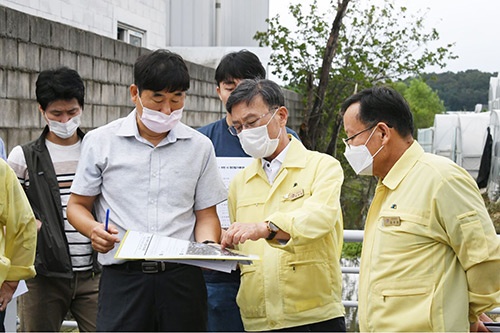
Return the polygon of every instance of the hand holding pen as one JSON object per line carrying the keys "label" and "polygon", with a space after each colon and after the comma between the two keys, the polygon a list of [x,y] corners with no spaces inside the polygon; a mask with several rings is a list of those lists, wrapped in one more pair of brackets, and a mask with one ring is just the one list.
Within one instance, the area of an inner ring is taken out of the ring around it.
{"label": "hand holding pen", "polygon": [[104,229],[106,232],[110,232],[108,231],[109,219],[110,210],[109,207],[106,211],[105,224]]}
{"label": "hand holding pen", "polygon": [[94,231],[91,236],[92,245],[94,249],[98,252],[102,253],[106,253],[113,249],[116,243],[120,243],[120,239],[116,236],[118,233],[118,229],[112,225],[109,224],[110,214],[110,209],[106,209],[105,222],[98,227],[99,228],[94,228]]}

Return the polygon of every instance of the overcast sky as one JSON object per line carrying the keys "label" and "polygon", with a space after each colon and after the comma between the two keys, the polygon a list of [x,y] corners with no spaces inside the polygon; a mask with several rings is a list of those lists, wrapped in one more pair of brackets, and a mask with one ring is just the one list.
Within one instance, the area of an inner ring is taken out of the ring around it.
{"label": "overcast sky", "polygon": [[[476,69],[486,72],[498,72],[500,68],[500,0],[396,0],[397,5],[406,6],[412,12],[429,8],[425,21],[430,28],[434,27],[439,32],[442,42],[438,45],[445,45],[449,43],[454,43],[453,52],[460,57],[454,60],[449,60],[446,68],[428,68],[426,72],[432,71],[437,72],[450,71],[455,72],[470,69]],[[291,2],[295,3],[299,0],[270,0],[270,17],[274,17],[279,12],[284,22],[291,22],[287,4]],[[318,0],[318,4],[328,4],[329,0]],[[304,4],[304,8],[309,8],[305,4],[311,0],[300,0]],[[359,0],[372,2],[375,0]]]}

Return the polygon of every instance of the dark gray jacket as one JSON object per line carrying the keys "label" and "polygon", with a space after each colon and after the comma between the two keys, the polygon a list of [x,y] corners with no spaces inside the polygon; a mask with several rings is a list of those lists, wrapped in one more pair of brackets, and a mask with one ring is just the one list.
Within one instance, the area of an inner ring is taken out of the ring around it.
{"label": "dark gray jacket", "polygon": [[[60,198],[60,191],[52,160],[45,144],[45,139],[49,129],[47,125],[41,135],[37,140],[22,145],[29,175],[29,187],[25,190],[36,218],[42,221],[43,226],[40,230],[37,237],[37,246],[35,264],[35,268],[38,274],[49,277],[72,278],[73,273],[67,240],[64,229],[64,222],[62,206]],[[95,252],[93,256],[94,267],[94,271],[99,271],[96,254]],[[84,133],[78,128],[78,136],[83,139]]]}

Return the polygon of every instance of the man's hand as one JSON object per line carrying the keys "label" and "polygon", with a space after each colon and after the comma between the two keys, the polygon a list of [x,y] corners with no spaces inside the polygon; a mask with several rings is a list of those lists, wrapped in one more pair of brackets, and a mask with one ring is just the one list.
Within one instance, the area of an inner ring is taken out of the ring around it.
{"label": "man's hand", "polygon": [[483,313],[479,316],[479,320],[476,322],[470,325],[470,332],[491,332],[486,327],[484,324],[484,322],[493,322],[493,320]]}
{"label": "man's hand", "polygon": [[120,239],[114,235],[118,234],[118,230],[115,226],[111,225],[108,226],[108,231],[105,230],[103,224],[97,224],[91,231],[90,238],[92,245],[93,249],[98,252],[102,253],[106,253],[113,249],[116,243],[120,243]]}
{"label": "man's hand", "polygon": [[40,230],[42,225],[42,221],[38,219],[36,219],[37,231],[38,233]]}
{"label": "man's hand", "polygon": [[5,311],[8,303],[12,300],[12,297],[17,288],[18,284],[18,281],[4,281],[1,286],[0,289],[0,311]]}
{"label": "man's hand", "polygon": [[221,245],[222,248],[230,247],[238,244],[243,243],[248,240],[252,240],[255,241],[261,238],[266,238],[269,234],[266,223],[265,222],[253,223],[243,223],[235,222],[230,226],[224,234],[222,238]]}

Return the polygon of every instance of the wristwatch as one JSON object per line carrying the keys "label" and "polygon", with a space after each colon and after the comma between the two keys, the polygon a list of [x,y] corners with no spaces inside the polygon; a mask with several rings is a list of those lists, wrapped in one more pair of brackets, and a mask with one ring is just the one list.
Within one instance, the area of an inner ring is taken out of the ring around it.
{"label": "wristwatch", "polygon": [[266,240],[273,240],[280,229],[274,223],[270,221],[267,221],[267,228],[269,232],[269,234],[266,238]]}

